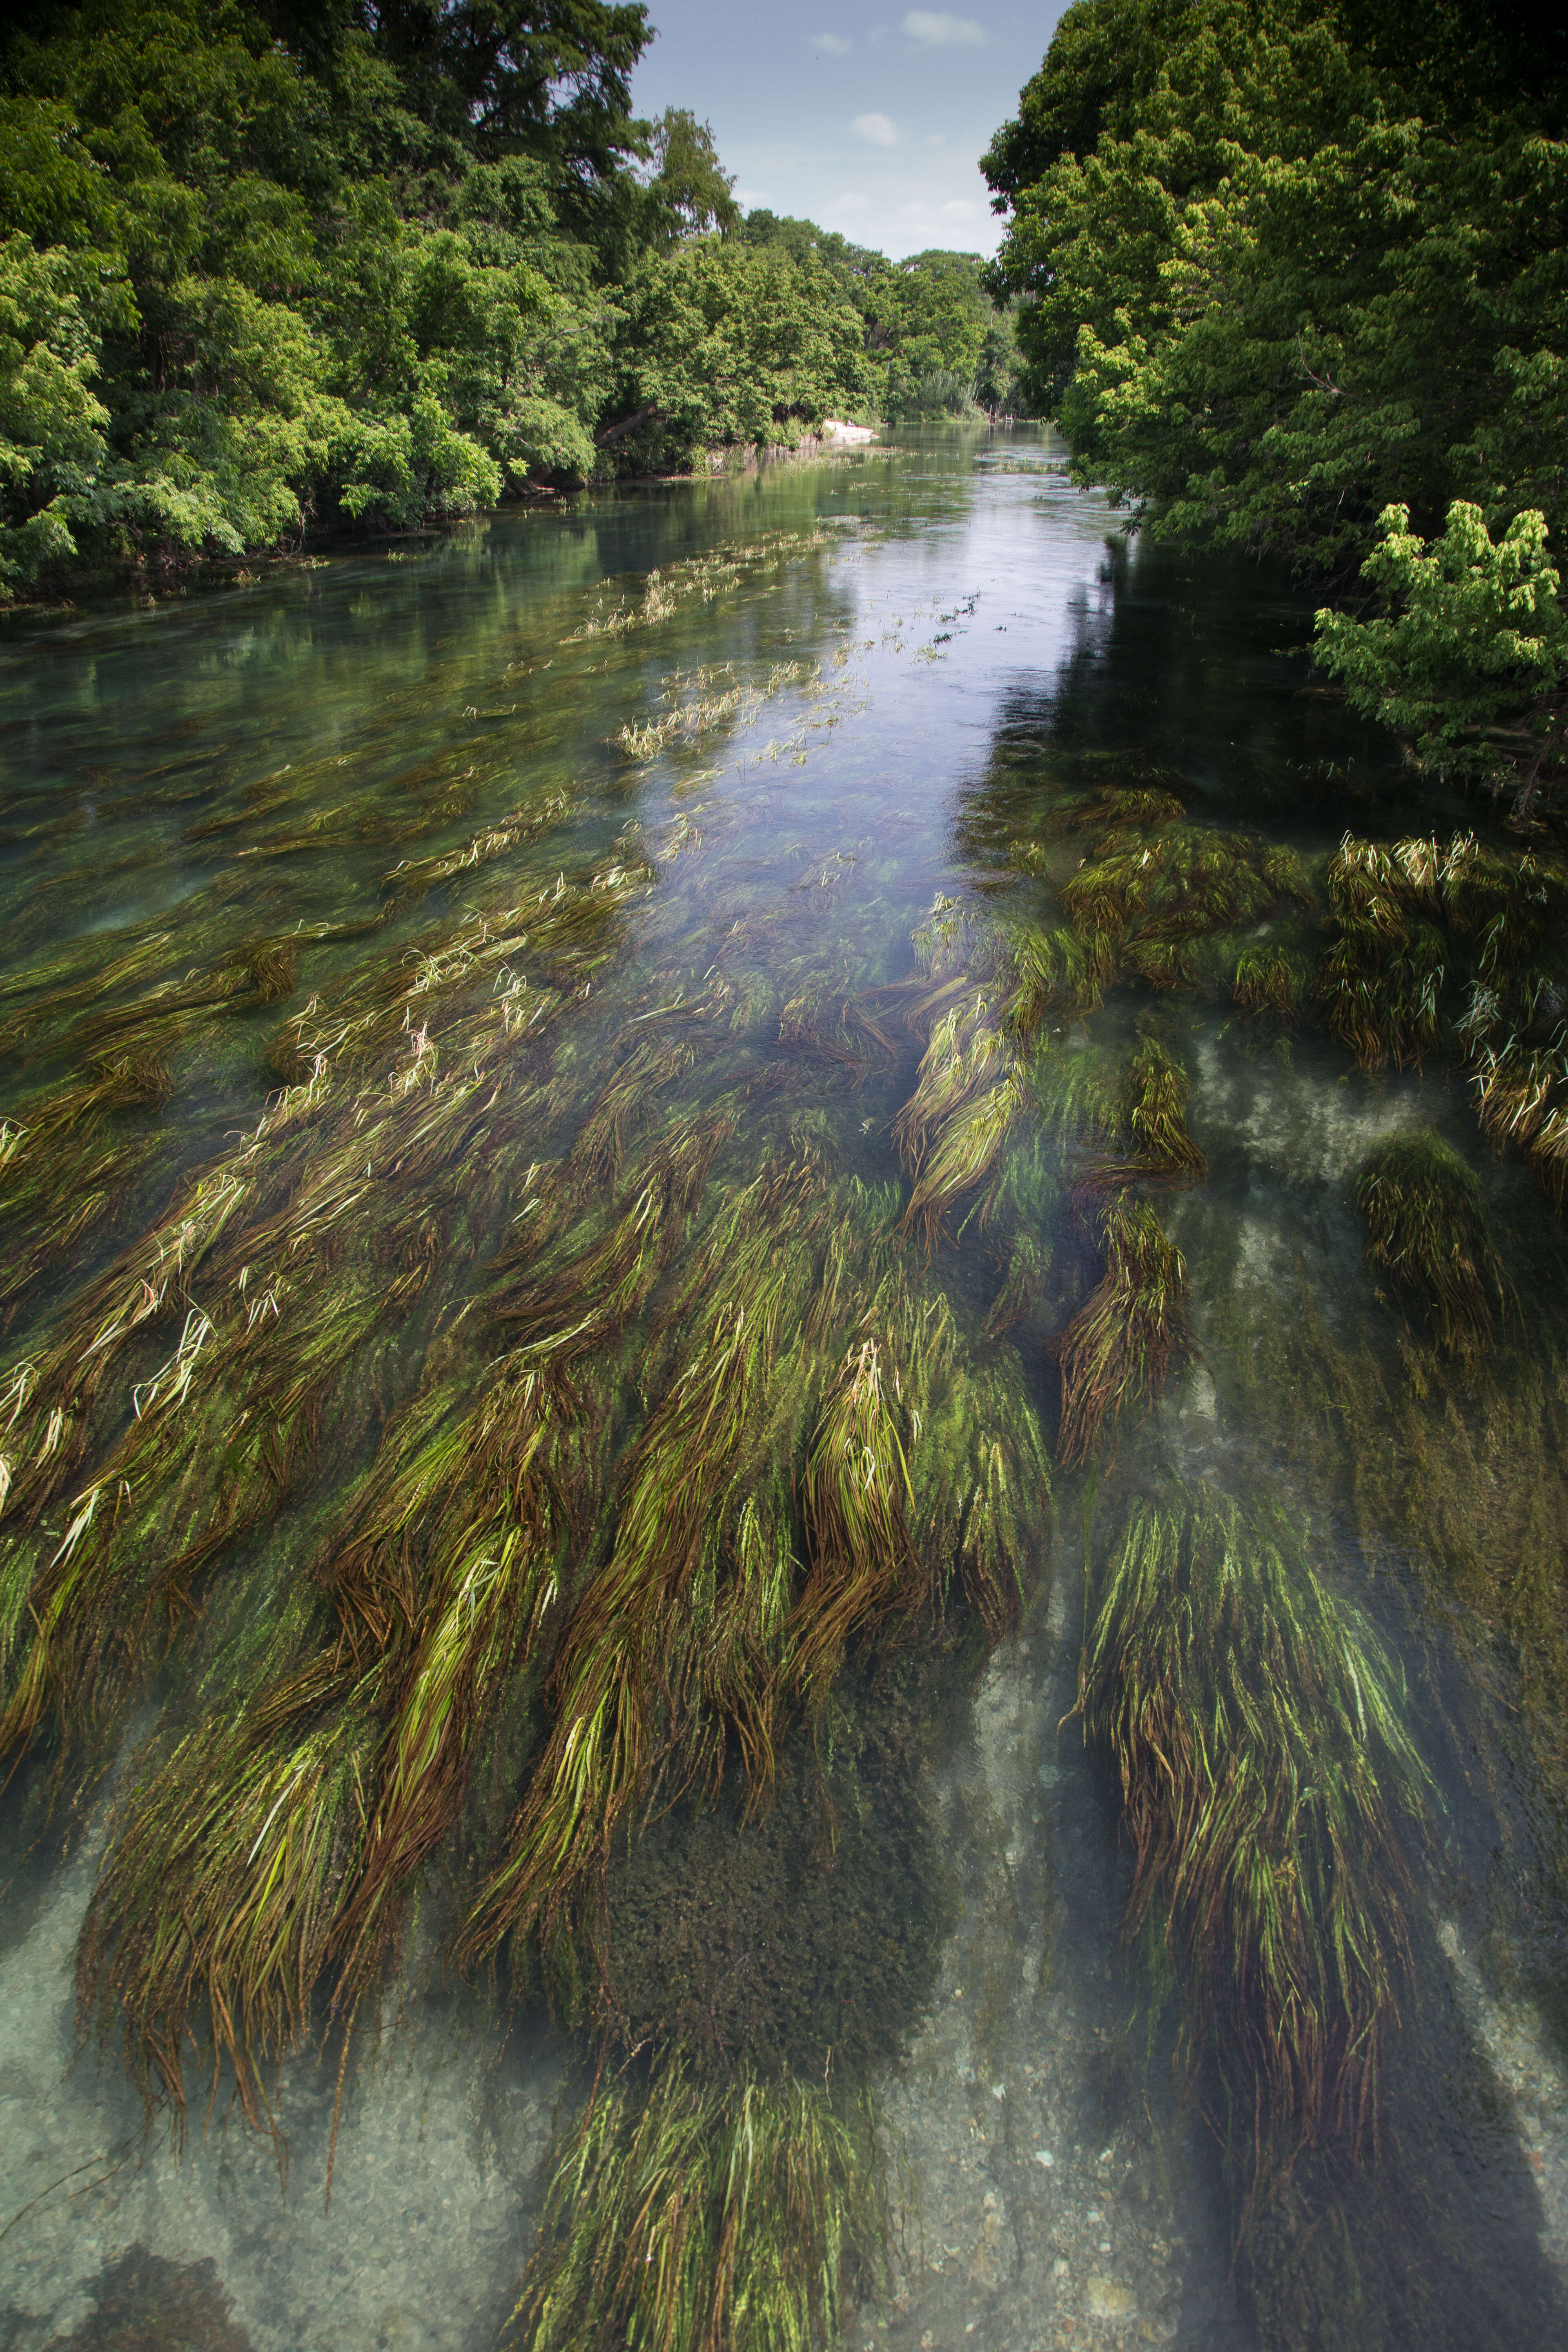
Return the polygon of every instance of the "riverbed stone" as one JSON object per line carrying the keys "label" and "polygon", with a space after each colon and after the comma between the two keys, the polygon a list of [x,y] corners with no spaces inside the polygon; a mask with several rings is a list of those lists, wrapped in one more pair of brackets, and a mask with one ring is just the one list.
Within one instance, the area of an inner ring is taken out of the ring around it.
{"label": "riverbed stone", "polygon": [[1085,2284],[1085,2307],[1090,2317],[1126,2325],[1137,2315],[1138,2298],[1131,2289],[1100,2274],[1091,2273]]}

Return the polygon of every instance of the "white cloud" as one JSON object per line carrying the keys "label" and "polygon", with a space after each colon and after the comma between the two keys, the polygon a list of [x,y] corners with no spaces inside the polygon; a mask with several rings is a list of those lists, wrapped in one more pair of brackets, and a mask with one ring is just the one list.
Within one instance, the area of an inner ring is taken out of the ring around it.
{"label": "white cloud", "polygon": [[888,115],[879,112],[865,112],[854,118],[850,127],[856,135],[869,143],[885,148],[894,146],[899,139],[896,123]]}
{"label": "white cloud", "polygon": [[988,45],[989,37],[984,28],[977,22],[945,12],[917,10],[905,14],[900,28],[909,37],[923,45],[934,47],[976,47]]}
{"label": "white cloud", "polygon": [[731,192],[734,202],[745,211],[760,207],[769,208],[769,198],[766,191],[736,185]]}
{"label": "white cloud", "polygon": [[905,202],[898,207],[894,217],[901,227],[911,230],[938,230],[969,224],[984,217],[984,208],[977,204],[963,199],[936,203],[925,198]]}
{"label": "white cloud", "polygon": [[844,57],[853,53],[853,40],[832,33],[821,32],[810,37],[812,46],[833,57]]}

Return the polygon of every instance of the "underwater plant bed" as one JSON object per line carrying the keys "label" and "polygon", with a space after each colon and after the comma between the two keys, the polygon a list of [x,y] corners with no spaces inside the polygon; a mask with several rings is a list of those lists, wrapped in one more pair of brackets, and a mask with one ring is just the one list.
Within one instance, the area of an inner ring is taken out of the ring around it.
{"label": "underwater plant bed", "polygon": [[0,1717],[7,1913],[0,1930],[0,2315],[26,2345],[129,2341],[167,2305],[195,2342],[748,2352],[1197,2341],[1461,2347],[1561,2331],[1568,2212],[1568,1559],[1563,1299],[1567,855],[1431,791],[1333,705],[1304,696],[1305,601],[1135,546],[1015,427],[1016,467],[956,429],[816,468],[627,490],[459,530],[395,571],[363,554],[164,612],[15,623],[0,654],[6,956],[0,988]]}

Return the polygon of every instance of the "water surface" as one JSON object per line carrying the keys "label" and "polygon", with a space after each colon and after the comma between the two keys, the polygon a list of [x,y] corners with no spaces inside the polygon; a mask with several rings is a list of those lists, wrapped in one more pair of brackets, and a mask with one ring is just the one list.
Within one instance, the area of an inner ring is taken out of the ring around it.
{"label": "water surface", "polygon": [[[41,1360],[56,1318],[164,1210],[181,1177],[235,1150],[382,983],[458,956],[523,1064],[538,989],[489,948],[526,891],[604,888],[615,907],[571,971],[548,1084],[477,1087],[469,1154],[423,1194],[377,1130],[335,1200],[322,1281],[395,1210],[404,1286],[357,1327],[310,1463],[208,1563],[167,1667],[54,1785],[47,1739],[8,1785],[0,2028],[0,2343],[131,2343],[132,2315],[204,2345],[472,2347],[493,2343],[527,2258],[550,2132],[568,2125],[590,2039],[552,2026],[533,1989],[456,1979],[442,1940],[459,1895],[437,1855],[375,2023],[356,2033],[326,2210],[336,2058],[292,2057],[272,2088],[273,2136],[198,2092],[181,2147],[107,2054],[76,2042],[74,1948],[135,1748],[244,1681],[385,1430],[437,1364],[478,1391],[489,1359],[462,1319],[531,1208],[531,1170],[570,1160],[610,1077],[657,1039],[663,1075],[603,1147],[602,1189],[666,1118],[722,1107],[731,1127],[716,1181],[733,1187],[806,1144],[844,1181],[908,1193],[894,1129],[925,1041],[896,1018],[931,917],[1053,923],[1073,861],[1046,821],[1062,795],[1156,777],[1203,820],[1294,848],[1313,874],[1343,835],[1462,831],[1475,813],[1433,798],[1309,677],[1310,603],[1276,574],[1152,551],[1031,432],[952,429],[815,465],[595,496],[270,573],[251,587],[11,626],[0,646],[0,1115],[25,1128],[156,1022],[162,1075],[69,1169],[80,1224],[10,1302],[5,1362]],[[917,2189],[895,2301],[861,2314],[847,2340],[934,2347],[1116,2344],[1545,2342],[1560,2326],[1568,2240],[1568,2093],[1550,1998],[1563,1948],[1561,1809],[1521,1722],[1558,1742],[1542,1662],[1493,1639],[1485,1575],[1455,1576],[1454,1560],[1502,1553],[1531,1575],[1560,1570],[1562,1531],[1535,1524],[1563,1397],[1551,1336],[1564,1273],[1557,1221],[1522,1169],[1482,1150],[1457,1070],[1366,1075],[1328,1037],[1247,1022],[1219,989],[1123,983],[1058,1041],[1064,1055],[1130,1050],[1152,1008],[1187,1066],[1208,1183],[1171,1199],[1200,1349],[1161,1405],[1034,1496],[1043,1565],[1015,1636],[991,1648],[953,1612],[916,1695],[911,1789],[867,1798],[890,1842],[863,1895],[904,1958],[866,1982],[863,2049]],[[1131,1496],[1173,1475],[1298,1511],[1326,1564],[1395,1645],[1437,1793],[1378,2153],[1310,2155],[1242,2265],[1232,2264],[1240,2137],[1173,2063],[1173,2027],[1120,1939],[1127,1873],[1114,1786],[1072,1723],[1085,1557]],[[1479,1172],[1523,1310],[1496,1394],[1454,1393],[1363,1269],[1352,1177],[1379,1137],[1431,1126]],[[1006,1341],[1049,1438],[1058,1382],[1046,1346],[1098,1278],[1062,1143],[1044,1289]],[[929,1270],[977,1363],[1004,1270],[981,1221],[952,1221]],[[700,1807],[658,1825],[655,1969],[708,1895]],[[434,1085],[431,1039],[415,1018],[376,1047],[395,1084]],[[854,2004],[815,1925],[805,2001]],[[502,1819],[518,1769],[498,1736],[482,1803]],[[163,1318],[130,1361],[146,1384],[181,1336]],[[624,1455],[648,1405],[626,1373],[613,1408]],[[18,1265],[43,1226],[35,1202],[16,1224]],[[717,1980],[739,2004],[752,1943]]]}

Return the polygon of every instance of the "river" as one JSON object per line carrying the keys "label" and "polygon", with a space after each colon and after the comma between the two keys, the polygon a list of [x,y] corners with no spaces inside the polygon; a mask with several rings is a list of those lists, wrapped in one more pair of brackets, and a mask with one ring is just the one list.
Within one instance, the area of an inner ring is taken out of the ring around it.
{"label": "river", "polygon": [[[1565,2340],[1568,2202],[1564,1255],[1560,1219],[1524,1164],[1483,1141],[1454,1044],[1359,1058],[1317,1017],[1310,970],[1342,931],[1341,840],[1500,843],[1488,813],[1436,795],[1311,678],[1310,601],[1279,572],[1152,548],[1026,426],[928,428],[822,461],[589,495],[170,594],[7,624],[0,636],[0,1185],[4,1908],[0,1915],[0,2346],[467,2351],[498,2342],[584,2101],[697,2100],[694,2146],[720,2143],[740,2084],[794,2085],[855,2241],[857,2164],[892,2212],[886,2268],[863,2231],[842,2340],[903,2352],[1125,2346],[1462,2347]],[[1490,1236],[1479,1323],[1441,1347],[1419,1301],[1365,1255],[1368,1156],[1417,1138],[1456,1159]],[[1328,1928],[1285,2026],[1236,1953],[1242,1894],[1190,1891],[1210,1821],[1176,1813],[1173,1724],[1253,1824],[1284,1915],[1316,1869]],[[1263,1563],[1193,1636],[1189,1714],[1160,1610],[1206,1576],[1205,1544]],[[1142,1528],[1171,1546],[1136,1612],[1112,1572]],[[1091,1317],[1107,1297],[1142,1334],[1134,1369]],[[1224,1780],[1253,1738],[1261,1792]]]}

